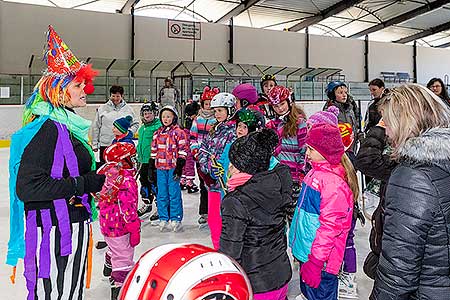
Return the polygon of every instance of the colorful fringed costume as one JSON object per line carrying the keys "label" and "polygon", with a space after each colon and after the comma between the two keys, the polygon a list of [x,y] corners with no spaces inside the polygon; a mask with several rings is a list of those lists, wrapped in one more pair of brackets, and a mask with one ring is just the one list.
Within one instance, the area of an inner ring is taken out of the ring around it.
{"label": "colorful fringed costume", "polygon": [[98,192],[105,178],[95,174],[95,162],[93,153],[88,141],[89,121],[75,114],[73,110],[65,106],[72,100],[67,87],[73,82],[87,84],[84,88],[85,93],[93,92],[92,81],[97,72],[78,60],[50,25],[47,37],[47,49],[44,56],[48,67],[34,89],[25,106],[23,121],[24,127],[12,136],[9,167],[10,175],[10,239],[8,245],[7,264],[15,267],[20,259],[24,259],[24,274],[28,291],[28,300],[41,299],[83,299],[84,279],[89,287],[92,244],[91,220],[96,217],[95,208],[92,209],[90,192]]}

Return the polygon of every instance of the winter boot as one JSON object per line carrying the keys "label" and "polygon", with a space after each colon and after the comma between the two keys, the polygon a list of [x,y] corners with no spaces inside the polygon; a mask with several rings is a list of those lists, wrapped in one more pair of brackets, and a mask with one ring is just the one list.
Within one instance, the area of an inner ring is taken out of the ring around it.
{"label": "winter boot", "polygon": [[98,241],[96,244],[96,249],[103,249],[107,247],[107,243],[104,241]]}
{"label": "winter boot", "polygon": [[181,190],[185,190],[187,189],[186,180],[186,179],[182,177],[180,180],[180,184]]}
{"label": "winter boot", "polygon": [[117,286],[112,286],[111,289],[111,300],[117,300],[120,292],[121,287]]}
{"label": "winter boot", "polygon": [[190,185],[192,186],[187,186],[187,189],[189,194],[193,193],[197,193],[199,190],[198,186],[197,186],[194,184]]}
{"label": "winter boot", "polygon": [[138,215],[141,220],[145,220],[148,216],[149,217],[152,211],[152,203],[148,204],[146,204],[144,203],[138,210]]}
{"label": "winter boot", "polygon": [[339,299],[358,299],[357,285],[356,280],[356,273],[351,273],[343,272],[338,275],[339,283]]}

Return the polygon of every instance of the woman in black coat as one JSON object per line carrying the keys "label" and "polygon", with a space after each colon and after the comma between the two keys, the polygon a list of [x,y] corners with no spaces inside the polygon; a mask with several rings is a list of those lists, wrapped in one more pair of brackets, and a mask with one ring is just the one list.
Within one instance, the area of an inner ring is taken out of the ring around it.
{"label": "woman in black coat", "polygon": [[385,219],[384,223],[381,254],[373,290],[370,299],[420,299],[447,300],[450,296],[450,191],[449,187],[450,177],[450,111],[441,99],[422,86],[411,84],[394,88],[379,106],[386,126],[386,132],[393,145],[392,158],[399,163],[390,176],[387,187],[385,203]]}
{"label": "woman in black coat", "polygon": [[385,153],[387,145],[387,138],[384,125],[381,121],[378,125],[372,127],[361,142],[360,148],[355,160],[356,168],[371,179],[380,180],[381,182],[379,193],[380,200],[377,207],[373,213],[371,221],[372,227],[369,238],[371,252],[368,255],[364,263],[364,273],[374,280],[381,250],[381,245],[383,230],[385,203],[385,195],[387,183],[391,174],[397,163],[390,158],[389,154]]}

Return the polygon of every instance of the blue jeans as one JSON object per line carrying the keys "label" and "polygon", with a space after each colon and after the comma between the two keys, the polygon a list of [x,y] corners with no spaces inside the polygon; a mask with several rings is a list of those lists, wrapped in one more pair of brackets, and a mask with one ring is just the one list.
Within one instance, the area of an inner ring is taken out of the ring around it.
{"label": "blue jeans", "polygon": [[300,288],[303,295],[309,300],[337,300],[338,294],[338,280],[337,275],[335,275],[322,271],[321,281],[319,287],[316,289],[312,288],[303,282],[303,281],[300,277]]}
{"label": "blue jeans", "polygon": [[167,221],[181,221],[183,217],[183,211],[181,193],[180,180],[174,180],[173,177],[174,169],[167,170],[163,170],[157,169],[157,184],[158,188],[157,199],[157,207],[160,220]]}

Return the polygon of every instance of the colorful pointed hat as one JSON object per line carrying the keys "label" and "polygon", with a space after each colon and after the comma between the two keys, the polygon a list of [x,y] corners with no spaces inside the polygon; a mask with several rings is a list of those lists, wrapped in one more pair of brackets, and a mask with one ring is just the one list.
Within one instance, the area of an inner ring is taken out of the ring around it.
{"label": "colorful pointed hat", "polygon": [[51,25],[49,25],[49,29],[47,35],[47,46],[44,55],[44,59],[47,65],[47,69],[45,73],[48,75],[51,75],[59,77],[69,75],[73,75],[77,73],[84,65],[84,63],[80,62],[61,38],[55,31]]}

